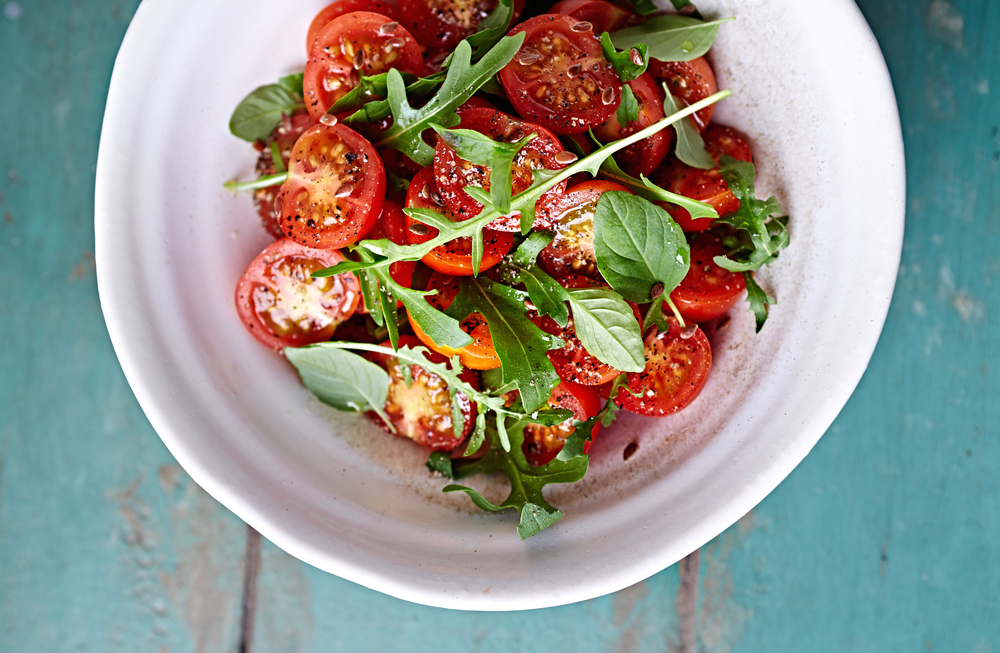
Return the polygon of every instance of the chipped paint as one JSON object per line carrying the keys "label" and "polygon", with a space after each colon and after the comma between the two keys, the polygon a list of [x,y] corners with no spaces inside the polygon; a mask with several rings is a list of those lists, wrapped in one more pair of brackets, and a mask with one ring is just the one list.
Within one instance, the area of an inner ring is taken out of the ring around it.
{"label": "chipped paint", "polygon": [[962,12],[953,4],[944,0],[935,0],[928,8],[925,18],[925,26],[927,33],[931,38],[957,50],[962,49],[964,42],[964,31],[965,21]]}

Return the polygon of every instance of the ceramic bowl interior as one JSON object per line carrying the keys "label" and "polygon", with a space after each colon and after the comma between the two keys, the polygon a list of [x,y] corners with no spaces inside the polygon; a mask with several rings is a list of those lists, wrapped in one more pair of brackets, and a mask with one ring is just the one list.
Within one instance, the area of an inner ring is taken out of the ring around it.
{"label": "ceramic bowl interior", "polygon": [[[671,565],[727,528],[769,493],[807,454],[851,395],[874,349],[887,311],[899,260],[904,218],[904,175],[901,134],[893,91],[879,48],[856,6],[848,0],[702,0],[698,6],[709,16],[737,16],[725,26],[711,56],[721,86],[735,93],[717,109],[716,121],[744,131],[752,142],[759,174],[758,195],[775,194],[791,217],[792,246],[759,280],[778,301],[762,334],[754,335],[751,315],[740,304],[727,328],[713,335],[715,366],[705,392],[690,409],[664,420],[627,416],[600,434],[585,481],[551,488],[550,500],[567,514],[555,527],[525,542],[518,541],[513,514],[480,514],[463,495],[442,495],[445,479],[432,477],[424,466],[425,450],[379,431],[363,417],[336,413],[311,398],[284,359],[264,349],[244,331],[233,306],[234,285],[244,268],[268,242],[247,197],[234,198],[221,189],[224,181],[252,176],[255,151],[226,130],[230,113],[247,91],[303,67],[305,28],[325,0],[215,0],[144,0],[135,16],[116,63],[102,137],[97,179],[97,258],[101,298],[113,343],[136,396],[170,451],[201,486],[280,547],[314,566],[382,592],[427,605],[484,610],[539,608],[581,600],[624,588]],[[496,500],[504,498],[504,482],[478,479],[471,482]],[[866,80],[863,102],[854,91],[859,79]],[[638,449],[626,462],[622,451],[633,442]]]}

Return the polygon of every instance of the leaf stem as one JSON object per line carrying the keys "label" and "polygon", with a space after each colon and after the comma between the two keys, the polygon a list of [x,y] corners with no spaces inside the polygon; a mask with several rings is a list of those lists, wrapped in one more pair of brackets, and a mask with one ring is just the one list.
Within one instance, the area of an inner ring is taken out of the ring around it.
{"label": "leaf stem", "polygon": [[670,308],[677,319],[681,328],[685,328],[686,326],[685,322],[681,314],[667,293],[663,293],[664,301]]}
{"label": "leaf stem", "polygon": [[287,180],[288,173],[286,172],[263,176],[255,180],[239,182],[234,180],[224,183],[223,187],[235,196],[238,192],[256,190],[282,184]]}

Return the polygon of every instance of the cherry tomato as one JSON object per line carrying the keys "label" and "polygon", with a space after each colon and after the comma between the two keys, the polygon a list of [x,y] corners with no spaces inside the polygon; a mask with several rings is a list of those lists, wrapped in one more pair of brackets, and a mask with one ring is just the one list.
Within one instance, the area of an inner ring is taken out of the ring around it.
{"label": "cherry tomato", "polygon": [[312,46],[321,30],[334,19],[346,14],[361,11],[376,13],[395,19],[396,15],[396,7],[380,0],[337,0],[328,5],[317,14],[310,25],[306,40],[306,51],[307,57],[311,52]]}
{"label": "cherry tomato", "polygon": [[235,300],[237,311],[245,326],[256,339],[269,348],[279,351],[285,346],[296,347],[330,340],[339,325],[354,314],[360,298],[360,286],[353,274],[347,273],[325,278],[312,278],[312,273],[344,261],[338,251],[311,249],[286,238],[272,243],[245,270],[236,287]]}
{"label": "cherry tomato", "polygon": [[[461,121],[457,127],[482,133],[499,142],[516,142],[532,133],[538,134],[517,155],[512,166],[512,194],[523,192],[533,183],[532,171],[540,169],[558,170],[566,166],[554,159],[563,149],[560,140],[545,128],[525,122],[494,109],[482,108],[471,108],[459,113]],[[459,157],[443,138],[438,140],[434,160],[435,183],[449,210],[461,220],[472,218],[482,212],[483,206],[466,193],[464,188],[472,186],[489,190],[491,170],[488,165],[476,165]],[[516,214],[491,222],[489,227],[499,231],[520,232],[520,216]],[[555,200],[565,191],[566,183],[562,182],[543,196],[538,203]]]}
{"label": "cherry tomato", "polygon": [[[463,417],[463,425],[460,435],[456,436],[453,419],[452,403],[447,383],[440,377],[416,365],[411,366],[412,383],[408,385],[396,357],[390,354],[370,353],[367,357],[388,371],[390,378],[389,390],[384,409],[396,430],[396,434],[437,451],[451,451],[457,448],[471,431],[475,421],[475,408],[467,396],[460,392],[454,396]],[[412,347],[421,345],[415,337],[402,335],[399,340],[400,347]],[[475,374],[465,370],[459,377],[478,390],[478,380]],[[368,416],[385,431],[392,433],[378,415],[371,411]],[[444,358],[434,355],[427,360],[437,363],[445,362]],[[391,347],[390,342],[383,342],[382,347]]]}
{"label": "cherry tomato", "polygon": [[[740,202],[729,189],[718,168],[707,170],[690,167],[675,159],[660,167],[650,178],[654,183],[672,192],[707,203],[714,207],[721,217],[739,210]],[[750,148],[742,134],[730,128],[713,125],[702,134],[707,151],[717,163],[723,153],[746,162],[753,161]],[[688,211],[676,205],[661,203],[685,232],[704,231],[712,226],[712,218],[692,219]]]}
{"label": "cherry tomato", "polygon": [[733,273],[717,265],[713,260],[715,256],[725,255],[728,251],[721,236],[715,231],[701,232],[690,242],[691,252],[691,263],[688,273],[678,286],[670,293],[670,297],[686,321],[705,322],[725,314],[739,299],[745,288],[745,281],[742,273]]}
{"label": "cherry tomato", "polygon": [[317,124],[302,134],[293,148],[288,168],[288,180],[281,186],[283,230],[288,236],[305,245],[321,248],[340,248],[355,242],[366,234],[380,214],[385,196],[386,181],[384,168],[375,150],[367,140],[346,126]]}
{"label": "cherry tomato", "polygon": [[511,30],[509,35],[526,32],[525,40],[518,53],[498,74],[514,109],[525,119],[544,126],[557,134],[580,133],[605,122],[615,112],[621,99],[622,85],[616,72],[604,57],[600,42],[589,23],[566,15],[546,14],[529,19]]}
{"label": "cherry tomato", "polygon": [[[539,315],[533,311],[528,315],[542,331],[561,339],[566,343],[563,348],[547,352],[548,357],[560,379],[577,384],[588,386],[602,385],[611,381],[621,373],[617,369],[600,361],[586,350],[576,333],[572,316],[565,327],[561,327],[548,315]],[[567,288],[610,287],[605,284],[583,276],[572,276],[559,279],[560,284]],[[637,307],[632,307],[637,321],[642,321]]]}
{"label": "cherry tomato", "polygon": [[589,21],[594,27],[595,33],[610,32],[641,23],[642,17],[612,3],[601,0],[562,0],[551,7],[547,13],[569,15],[581,21]]}
{"label": "cherry tomato", "polygon": [[[642,130],[665,117],[663,103],[665,96],[663,89],[655,83],[651,75],[646,73],[628,83],[638,104],[638,119],[627,123],[623,128],[618,120],[617,114],[613,114],[604,124],[594,129],[595,136],[603,143],[621,139]],[[669,153],[674,137],[673,129],[663,129],[657,133],[627,147],[615,155],[615,159],[623,171],[633,176],[648,175],[659,166]]]}
{"label": "cherry tomato", "polygon": [[[563,381],[555,387],[548,401],[548,407],[573,411],[573,417],[560,424],[552,426],[545,426],[537,424],[529,424],[524,427],[524,438],[522,450],[531,465],[540,466],[552,461],[563,447],[567,438],[575,432],[575,421],[587,421],[601,410],[601,402],[596,388]],[[600,424],[596,424],[591,432],[591,440],[585,443],[583,452],[588,454],[600,428]]]}
{"label": "cherry tomato", "polygon": [[[280,124],[264,144],[257,161],[256,172],[259,177],[275,174],[278,170],[274,164],[271,144],[274,143],[281,156],[283,167],[287,169],[293,146],[300,135],[315,124],[308,113],[302,112],[290,116],[284,115]],[[265,229],[277,239],[285,237],[281,229],[280,208],[276,203],[282,185],[279,184],[254,191],[253,200],[255,208]]]}
{"label": "cherry tomato", "polygon": [[[399,245],[408,245],[406,216],[399,205],[391,199],[386,199],[380,216],[365,238],[369,240],[387,239]],[[416,261],[399,261],[392,263],[389,267],[390,276],[399,284],[406,287],[411,287]],[[362,301],[359,305],[358,311],[362,313],[368,313]],[[397,301],[397,307],[402,306],[401,302]]]}
{"label": "cherry tomato", "polygon": [[[689,325],[688,329],[682,329],[672,317],[670,329],[665,332],[652,332],[645,340],[646,367],[642,373],[628,373],[628,391],[620,387],[615,404],[637,414],[657,417],[676,413],[696,399],[705,385],[711,368],[712,358],[709,342],[702,330],[695,325]],[[602,387],[601,394],[606,397],[611,389],[610,385]]]}
{"label": "cherry tomato", "polygon": [[[689,106],[716,93],[718,89],[712,68],[703,57],[687,62],[664,62],[651,58],[647,70],[659,85],[665,82],[670,90],[671,94],[678,99],[683,107]],[[692,123],[702,132],[708,127],[716,105],[710,105],[691,116]]]}
{"label": "cherry tomato", "polygon": [[[497,4],[497,0],[399,0],[399,6],[403,19],[403,23],[410,29],[427,51],[428,58],[433,62],[440,56],[452,52],[460,41],[478,31],[480,21],[487,17]],[[514,0],[515,19],[522,12],[525,0]]]}
{"label": "cherry tomato", "polygon": [[456,113],[460,114],[465,111],[476,108],[496,109],[495,105],[484,98],[477,96],[473,96],[456,109]]}
{"label": "cherry tomato", "polygon": [[[471,244],[471,238],[461,238],[435,248],[422,259],[425,264],[437,271],[454,276],[469,276],[473,275]],[[428,166],[414,177],[407,194],[406,204],[407,208],[429,208],[440,213],[453,222],[461,221],[448,210],[434,182],[433,166]],[[484,271],[497,264],[510,249],[513,243],[511,234],[487,229],[483,231],[484,249],[480,271]],[[407,216],[409,230],[407,236],[411,244],[418,244],[433,239],[438,233],[437,229],[425,225]]]}
{"label": "cherry tomato", "polygon": [[359,75],[372,76],[393,68],[419,76],[423,71],[423,62],[419,46],[410,33],[387,16],[377,13],[359,11],[340,16],[323,27],[316,36],[305,69],[303,85],[304,101],[311,116],[318,122],[334,103],[358,84]]}
{"label": "cherry tomato", "polygon": [[[461,321],[461,328],[473,338],[473,343],[458,350],[436,344],[422,330],[412,317],[408,316],[411,327],[418,338],[429,348],[449,358],[458,355],[462,364],[468,368],[481,370],[499,368],[501,364],[496,354],[488,325],[484,317],[478,313],[473,313]],[[442,311],[447,310],[460,290],[459,280],[455,277],[445,275],[435,271],[428,280],[427,290],[437,290],[438,294],[427,296],[427,302]]]}
{"label": "cherry tomato", "polygon": [[545,221],[552,225],[555,236],[552,242],[540,252],[538,260],[544,270],[557,277],[579,274],[594,278],[599,277],[594,248],[594,233],[593,218],[599,198],[605,191],[628,191],[625,187],[611,181],[595,180],[572,187],[555,202],[544,204],[540,213]]}

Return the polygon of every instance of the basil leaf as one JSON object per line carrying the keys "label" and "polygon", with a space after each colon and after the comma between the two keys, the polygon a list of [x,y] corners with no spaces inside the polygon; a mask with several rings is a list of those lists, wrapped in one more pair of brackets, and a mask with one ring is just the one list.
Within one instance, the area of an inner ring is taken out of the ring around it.
{"label": "basil leaf", "polygon": [[461,289],[446,312],[453,318],[461,320],[473,313],[480,313],[488,323],[493,344],[501,364],[504,384],[514,383],[519,391],[524,410],[533,411],[546,404],[554,388],[560,380],[546,354],[548,350],[563,347],[563,341],[543,332],[527,317],[522,293],[502,284],[496,283],[482,277],[466,277],[461,280]]}
{"label": "basil leaf", "polygon": [[565,327],[569,319],[569,313],[566,303],[569,298],[566,289],[536,264],[536,259],[541,250],[552,241],[554,235],[550,232],[535,231],[523,242],[513,254],[502,261],[498,269],[505,279],[513,283],[520,283],[524,285],[531,301],[540,315],[549,315],[560,327]]}
{"label": "basil leaf", "polygon": [[611,41],[616,48],[623,50],[645,43],[648,47],[648,56],[665,62],[680,61],[689,61],[705,55],[715,41],[720,25],[735,18],[728,18],[707,22],[690,17],[673,14],[667,14],[648,19],[640,25],[615,31],[610,34]]}
{"label": "basil leaf", "polygon": [[762,329],[768,316],[768,312],[767,305],[771,305],[776,304],[775,300],[766,294],[763,290],[757,283],[750,272],[744,272],[744,276],[747,292],[747,301],[750,306],[750,310],[754,313],[756,324],[756,332],[759,333]]}
{"label": "basil leaf", "polygon": [[272,84],[257,88],[239,103],[231,117],[229,126],[232,134],[246,141],[266,140],[280,123],[283,115],[305,106],[285,88],[277,84]]}
{"label": "basil leaf", "polygon": [[[709,170],[716,168],[717,164],[707,150],[700,132],[694,125],[691,119],[684,119],[674,124],[676,136],[676,155],[682,162],[691,167]],[[668,86],[664,82],[663,87],[665,92],[664,107],[665,111],[672,113],[679,111],[682,107],[680,102],[671,94]]]}
{"label": "basil leaf", "polygon": [[708,204],[667,191],[652,183],[644,175],[637,179],[623,172],[615,161],[613,157],[608,157],[601,167],[601,174],[625,186],[634,194],[655,202],[667,202],[676,204],[687,210],[693,218],[717,218],[718,214],[715,209]]}
{"label": "basil leaf", "polygon": [[662,208],[642,198],[623,191],[607,191],[600,196],[594,216],[595,250],[598,268],[610,285],[626,299],[640,304],[651,302],[651,289],[658,283],[663,283],[662,293],[669,293],[686,275],[690,260],[690,250],[683,232]]}
{"label": "basil leaf", "polygon": [[279,78],[277,83],[280,86],[291,94],[300,98],[303,96],[303,87],[304,73],[296,73]]}
{"label": "basil leaf", "polygon": [[631,122],[637,121],[639,108],[638,102],[630,86],[626,84],[623,87],[622,94],[622,98],[616,113],[616,117],[620,126],[624,128]]}
{"label": "basil leaf", "polygon": [[608,33],[604,31],[600,38],[604,57],[612,65],[623,84],[634,80],[646,71],[648,64],[647,47],[645,43],[640,43],[631,48],[620,51],[616,50]]}
{"label": "basil leaf", "polygon": [[643,337],[630,305],[616,293],[604,288],[569,289],[568,293],[576,335],[588,352],[602,362],[624,372],[642,372],[645,367]]}

